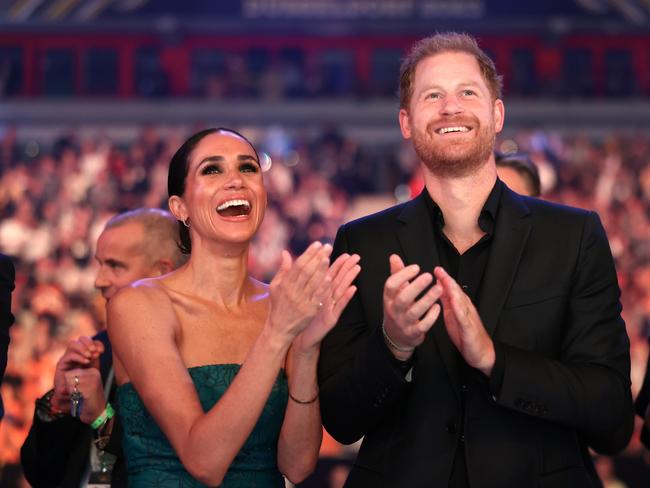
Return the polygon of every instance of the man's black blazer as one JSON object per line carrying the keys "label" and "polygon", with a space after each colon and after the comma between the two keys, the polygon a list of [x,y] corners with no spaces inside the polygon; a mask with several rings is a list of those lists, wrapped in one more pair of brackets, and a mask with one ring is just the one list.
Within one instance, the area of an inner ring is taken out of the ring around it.
{"label": "man's black blazer", "polygon": [[[39,418],[35,410],[31,428],[21,450],[21,462],[25,477],[34,488],[78,488],[89,462],[90,445],[94,438],[94,432],[90,426],[73,417],[67,416],[46,423]],[[108,451],[116,454],[118,458],[114,468],[111,487],[127,487],[125,465],[121,449],[121,424],[116,417]],[[112,350],[106,331],[102,331],[93,338],[104,343],[105,350],[100,357],[100,369],[102,381],[105,382],[112,365]],[[114,386],[108,400],[114,405]]]}
{"label": "man's black blazer", "polygon": [[[477,306],[485,327],[495,343],[498,367],[503,371],[502,381],[489,380],[475,369],[462,382],[456,352],[441,317],[415,352],[411,383],[391,360],[381,335],[383,286],[389,274],[389,255],[398,253],[406,264],[419,264],[422,271],[432,271],[439,261],[423,194],[411,201],[340,227],[332,254],[360,253],[362,270],[356,281],[358,290],[336,326],[323,342],[319,370],[321,409],[325,427],[339,442],[352,443],[365,436],[346,487],[448,487],[456,447],[464,448],[470,485],[474,488],[533,487],[573,488],[600,486],[586,446],[604,454],[619,451],[628,443],[634,423],[629,374],[629,341],[621,316],[620,293],[607,237],[595,213],[520,196],[503,186],[493,239]],[[461,419],[460,396],[465,395],[465,415]]]}
{"label": "man's black blazer", "polygon": [[[0,387],[7,364],[7,357],[10,338],[9,329],[14,322],[14,318],[11,312],[11,293],[14,289],[15,277],[15,273],[14,266],[10,258],[4,255],[0,254]],[[1,396],[0,398],[0,421],[4,415],[4,408]]]}

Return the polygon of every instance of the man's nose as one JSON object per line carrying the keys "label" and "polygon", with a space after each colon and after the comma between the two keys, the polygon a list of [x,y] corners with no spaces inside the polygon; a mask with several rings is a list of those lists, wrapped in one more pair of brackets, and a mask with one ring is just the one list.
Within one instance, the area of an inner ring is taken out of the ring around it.
{"label": "man's nose", "polygon": [[453,94],[447,94],[443,99],[441,107],[441,113],[445,115],[455,115],[463,112],[463,108],[461,103],[457,96]]}
{"label": "man's nose", "polygon": [[110,280],[107,278],[105,270],[101,266],[97,273],[94,285],[96,289],[100,290],[109,286],[110,286]]}

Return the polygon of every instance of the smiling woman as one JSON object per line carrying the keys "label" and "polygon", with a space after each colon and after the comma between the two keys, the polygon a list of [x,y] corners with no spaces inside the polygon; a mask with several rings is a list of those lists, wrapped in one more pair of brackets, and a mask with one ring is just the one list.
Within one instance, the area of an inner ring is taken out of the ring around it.
{"label": "smiling woman", "polygon": [[171,211],[184,223],[181,236],[188,252],[192,249],[189,226],[194,230],[193,237],[195,241],[209,236],[220,235],[222,242],[248,242],[259,226],[263,218],[266,205],[266,194],[257,152],[249,141],[240,134],[227,129],[210,129],[197,134],[204,136],[198,140],[195,135],[187,141],[193,148],[186,158],[176,157],[187,153],[187,149],[182,147],[170,163],[169,180],[170,197],[169,202]]}
{"label": "smiling woman", "polygon": [[[230,129],[219,128],[217,129],[207,129],[199,132],[190,137],[177,151],[170,162],[168,178],[168,193],[170,197],[170,207],[172,197],[180,197],[185,193],[187,178],[191,166],[190,155],[193,160],[198,160],[198,164],[195,164],[194,171],[199,170],[201,176],[216,175],[223,175],[226,163],[223,154],[211,153],[206,146],[208,141],[212,141],[215,136],[230,136],[230,143],[238,145],[243,152],[235,157],[239,165],[238,172],[260,176],[259,180],[263,189],[260,172],[261,168],[259,156],[253,145],[242,135]],[[190,216],[183,217],[177,215],[179,219],[179,230],[183,251],[187,254],[191,253],[191,244],[189,228],[191,220],[187,220]],[[221,213],[230,204],[227,200],[216,207],[217,212]],[[202,142],[200,149],[204,150],[203,157],[195,154],[195,149]],[[246,215],[250,214],[250,202],[245,199],[240,199],[248,204],[248,211]],[[264,208],[266,204],[266,198],[264,194]]]}
{"label": "smiling woman", "polygon": [[116,375],[130,486],[233,486],[284,487],[283,475],[295,483],[305,478],[315,466],[321,439],[321,427],[316,371],[321,342],[356,290],[351,284],[359,271],[358,256],[342,255],[330,266],[331,247],[315,242],[295,262],[285,250],[281,268],[269,286],[250,277],[247,269],[249,245],[264,217],[267,199],[257,151],[247,139],[230,129],[211,129],[195,134],[184,143],[171,160],[168,183],[170,208],[177,219],[184,249],[191,256],[186,266],[159,278],[139,281],[115,294],[108,308],[108,327],[113,348]]}

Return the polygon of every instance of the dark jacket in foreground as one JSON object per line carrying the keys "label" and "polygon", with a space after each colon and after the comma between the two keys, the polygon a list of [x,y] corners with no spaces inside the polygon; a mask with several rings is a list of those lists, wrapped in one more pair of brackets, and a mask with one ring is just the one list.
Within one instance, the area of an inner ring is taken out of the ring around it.
{"label": "dark jacket in foreground", "polygon": [[[34,488],[79,488],[80,481],[88,465],[91,442],[96,438],[93,429],[79,420],[68,415],[50,422],[45,422],[39,418],[35,411],[31,428],[21,450],[21,463],[25,477]],[[121,424],[116,416],[107,451],[117,454],[118,458],[114,468],[111,486],[115,488],[127,487],[125,465],[121,451]],[[102,381],[105,382],[112,363],[112,350],[106,332],[102,331],[93,338],[102,341],[106,350],[100,357],[100,369]],[[108,400],[114,405],[114,387]]]}
{"label": "dark jacket in foreground", "polygon": [[[14,322],[14,318],[11,312],[11,293],[14,289],[15,275],[14,266],[10,258],[4,255],[0,254],[0,385],[1,387],[2,381],[7,364],[7,357],[10,338],[9,329]],[[1,396],[0,399],[0,421],[4,415],[4,408]]]}

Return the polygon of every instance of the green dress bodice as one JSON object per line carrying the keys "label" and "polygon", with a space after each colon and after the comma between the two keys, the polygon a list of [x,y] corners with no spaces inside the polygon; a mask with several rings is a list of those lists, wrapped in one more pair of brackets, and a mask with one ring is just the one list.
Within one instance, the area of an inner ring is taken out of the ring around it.
{"label": "green dress bodice", "polygon": [[[117,393],[120,415],[123,426],[123,448],[127,463],[129,486],[135,488],[147,487],[176,488],[196,488],[205,486],[187,472],[164,434],[148,412],[132,385],[128,383],[118,387]],[[253,487],[264,488],[285,487],[284,479],[277,467],[277,444],[287,402],[288,390],[286,376],[281,372],[272,389],[258,422],[230,467],[221,486],[225,488]],[[195,385],[203,410],[207,411],[220,399],[241,367],[237,364],[219,364],[188,368],[189,373]]]}

